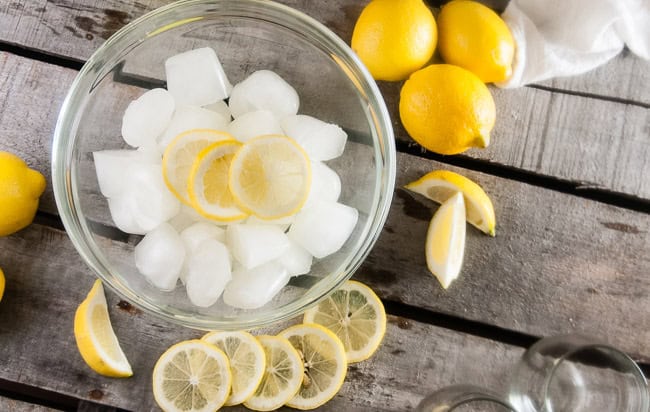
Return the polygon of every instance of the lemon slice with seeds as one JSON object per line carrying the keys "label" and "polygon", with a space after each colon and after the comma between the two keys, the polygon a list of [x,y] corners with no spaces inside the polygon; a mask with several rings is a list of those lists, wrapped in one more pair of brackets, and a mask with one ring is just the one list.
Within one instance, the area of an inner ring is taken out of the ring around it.
{"label": "lemon slice with seeds", "polygon": [[277,135],[268,135],[254,138],[246,142],[233,158],[229,176],[229,185],[236,203],[243,209],[263,219],[274,219],[292,215],[299,211],[305,202],[309,193],[311,182],[311,168],[309,159],[306,153],[295,141],[288,137]]}
{"label": "lemon slice with seeds", "polygon": [[471,180],[463,176],[453,172],[444,170],[437,170],[429,173],[417,180],[406,185],[407,189],[420,194],[438,203],[442,203],[448,199],[457,192],[462,192],[466,207],[466,219],[471,224],[488,235],[495,236],[495,229],[496,223],[494,209],[491,200],[481,187]]}
{"label": "lemon slice with seeds", "polygon": [[332,399],[339,391],[344,381],[347,370],[347,363],[344,346],[339,338],[332,332],[320,325],[314,324],[301,324],[290,327],[279,334],[279,336],[286,338],[301,355],[304,363],[304,377],[299,392],[286,405],[290,407],[303,410],[309,410],[317,408]]}
{"label": "lemon slice with seeds", "polygon": [[96,280],[86,298],[77,309],[74,320],[74,334],[79,351],[84,360],[93,370],[102,375],[113,377],[128,377],[133,375],[131,367],[121,348],[112,328],[109,317],[103,287],[100,280]]}
{"label": "lemon slice with seeds", "polygon": [[235,140],[232,136],[227,133],[210,129],[194,129],[182,133],[175,137],[167,147],[163,156],[162,163],[163,178],[170,191],[180,200],[187,205],[191,205],[187,188],[187,183],[194,162],[199,153],[206,147],[215,142],[226,140]]}
{"label": "lemon slice with seeds", "polygon": [[221,350],[214,346],[200,340],[191,340],[178,343],[169,348],[158,360],[153,371],[153,391],[155,400],[162,409],[167,412],[177,411],[194,412],[212,412],[221,408],[229,395],[232,380],[228,358]]}
{"label": "lemon slice with seeds", "polygon": [[203,216],[209,219],[222,222],[228,222],[240,220],[245,218],[249,215],[241,210],[235,203],[228,185],[228,175],[235,152],[242,146],[239,142],[232,140],[225,140],[211,144],[203,149],[196,158],[192,166],[187,184],[187,189],[193,208]]}
{"label": "lemon slice with seeds", "polygon": [[369,287],[357,281],[347,281],[344,285],[314,307],[305,312],[303,322],[320,324],[335,333],[341,340],[345,348],[348,363],[359,362],[369,358],[377,349],[383,338],[386,328],[386,315],[384,307],[381,301]]}
{"label": "lemon slice with seeds", "polygon": [[253,396],[243,403],[248,408],[257,411],[271,411],[280,408],[290,400],[298,391],[303,380],[303,365],[300,355],[286,339],[272,336],[257,336],[258,340],[264,349],[266,357],[266,368],[261,382]]}
{"label": "lemon slice with seeds", "polygon": [[232,384],[231,393],[225,403],[226,406],[236,405],[244,402],[252,396],[261,382],[266,366],[266,361],[264,349],[255,337],[249,333],[242,331],[234,332],[216,331],[218,332],[211,332],[202,337],[201,340],[216,346],[224,352],[229,359],[233,379]]}
{"label": "lemon slice with seeds", "polygon": [[460,272],[464,255],[466,228],[464,199],[462,193],[458,192],[443,203],[433,216],[428,229],[425,248],[425,253],[427,265],[431,273],[437,277],[443,288],[447,289],[453,280],[457,278]]}

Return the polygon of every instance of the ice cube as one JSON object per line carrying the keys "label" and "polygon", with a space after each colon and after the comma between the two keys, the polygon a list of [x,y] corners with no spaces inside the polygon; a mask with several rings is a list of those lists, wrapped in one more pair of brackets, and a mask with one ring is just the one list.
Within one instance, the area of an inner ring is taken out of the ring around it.
{"label": "ice cube", "polygon": [[339,250],[351,234],[358,220],[358,211],[354,208],[339,203],[329,202],[319,202],[311,207],[300,211],[297,215],[288,233],[289,238],[304,248],[316,258],[322,258]]}
{"label": "ice cube", "polygon": [[182,231],[180,235],[188,251],[194,251],[205,239],[214,239],[225,243],[225,230],[215,225],[205,222],[196,222]]}
{"label": "ice cube", "polygon": [[168,127],[158,140],[159,151],[164,152],[168,144],[179,134],[186,131],[194,129],[206,129],[225,130],[230,120],[216,112],[199,107],[193,106],[178,106]]}
{"label": "ice cube", "polygon": [[143,275],[155,286],[162,290],[168,291],[173,290],[176,284],[185,258],[186,252],[182,240],[176,231],[168,223],[164,223],[159,226],[147,234],[135,248],[135,263],[138,270]]}
{"label": "ice cube", "polygon": [[234,272],[232,279],[226,286],[223,296],[225,303],[236,308],[247,309],[256,309],[266,304],[287,284],[290,277],[287,271],[283,266],[276,262],[271,262],[256,267],[252,269],[240,269]]}
{"label": "ice cube", "polygon": [[286,135],[292,138],[303,147],[312,161],[320,161],[329,160],[338,157],[343,153],[347,139],[347,133],[337,125],[328,123],[307,115],[295,115],[293,116],[287,116],[281,119],[281,125]]}
{"label": "ice cube", "polygon": [[107,199],[110,213],[113,221],[117,228],[126,233],[142,235],[146,234],[147,231],[139,225],[133,212],[136,208],[136,202],[134,198],[128,195],[121,194]]}
{"label": "ice cube", "polygon": [[322,162],[311,162],[312,177],[312,181],[309,194],[303,208],[308,208],[319,202],[337,202],[341,192],[341,181],[339,176],[337,173]]}
{"label": "ice cube", "polygon": [[131,164],[138,162],[143,160],[144,156],[136,150],[106,150],[102,151],[93,152],[94,163],[100,190],[104,196],[110,198],[116,196],[124,191],[125,185],[125,181],[127,181],[127,170]]}
{"label": "ice cube", "polygon": [[178,104],[202,106],[227,98],[232,88],[223,69],[215,51],[209,47],[205,47],[178,54],[167,59],[165,63],[166,80],[168,89]]}
{"label": "ice cube", "polygon": [[284,233],[289,228],[294,219],[294,215],[290,215],[285,217],[274,219],[264,219],[254,216],[256,215],[252,215],[246,220],[245,224],[256,225],[274,225],[281,229]]}
{"label": "ice cube", "polygon": [[278,120],[273,113],[267,110],[259,110],[257,111],[249,112],[242,115],[230,123],[227,129],[228,132],[239,141],[244,142],[258,136],[273,134],[278,134],[282,135],[283,131]]}
{"label": "ice cube", "polygon": [[277,74],[269,70],[261,70],[253,73],[247,78],[233,87],[229,101],[229,106],[233,117],[236,118],[248,112],[259,110],[271,110],[276,116],[279,119],[287,115],[293,115],[298,112],[299,104],[299,98],[295,89]]}
{"label": "ice cube", "polygon": [[285,253],[284,253],[275,261],[282,265],[287,271],[289,276],[296,276],[309,273],[313,259],[312,255],[306,250],[295,242],[291,240],[290,246]]}
{"label": "ice cube", "polygon": [[231,114],[230,109],[225,101],[221,100],[220,100],[216,102],[205,106],[203,108],[213,111],[221,115],[228,120],[232,119],[231,118]]}
{"label": "ice cube", "polygon": [[179,213],[181,206],[180,202],[168,189],[163,179],[160,165],[139,163],[131,166],[128,171],[129,175],[129,180],[126,184],[127,188],[124,194],[131,197],[135,200],[133,214],[139,226],[148,231],[167,221]]}
{"label": "ice cube", "polygon": [[197,246],[191,253],[188,259],[187,265],[186,288],[189,299],[195,305],[201,307],[208,307],[214,304],[220,297],[226,285],[231,280],[231,266],[227,248],[224,244],[214,239],[206,239]]}
{"label": "ice cube", "polygon": [[175,109],[175,103],[171,94],[166,89],[156,88],[148,91],[138,98],[130,103],[124,114],[122,124],[122,136],[126,143],[134,147],[138,147],[154,142],[157,137],[165,130],[171,119]]}
{"label": "ice cube", "polygon": [[286,234],[278,227],[271,225],[262,225],[235,224],[228,226],[226,232],[227,243],[233,256],[247,269],[255,267],[277,258],[283,254],[289,247],[289,240]]}

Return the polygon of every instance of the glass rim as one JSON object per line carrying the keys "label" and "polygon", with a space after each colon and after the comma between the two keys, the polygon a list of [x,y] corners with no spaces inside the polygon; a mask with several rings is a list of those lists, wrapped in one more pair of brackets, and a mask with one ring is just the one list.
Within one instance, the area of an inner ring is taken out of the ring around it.
{"label": "glass rim", "polygon": [[436,407],[433,411],[445,412],[447,411],[452,412],[457,408],[461,406],[477,402],[489,402],[500,406],[512,412],[516,412],[513,406],[509,404],[507,400],[496,392],[483,387],[471,384],[455,384],[440,389],[428,395],[422,399],[417,408],[417,412],[430,412],[428,407]]}
{"label": "glass rim", "polygon": [[[51,162],[53,190],[57,207],[67,233],[82,259],[104,283],[143,310],[174,323],[198,329],[247,329],[265,326],[295,317],[321,300],[347,280],[359,267],[374,245],[388,216],[396,178],[396,152],[390,116],[375,81],[348,45],[324,25],[303,13],[287,6],[264,0],[181,0],[151,11],[120,29],[93,53],[75,78],[62,105],[54,133]],[[92,74],[98,72],[101,80],[102,69],[115,67],[116,59],[135,41],[143,41],[174,27],[204,19],[200,16],[179,19],[178,14],[209,6],[213,15],[256,18],[264,17],[266,21],[278,24],[294,33],[300,34],[306,41],[319,49],[329,51],[329,55],[354,85],[358,96],[363,97],[366,117],[371,129],[376,166],[375,193],[367,220],[351,253],[339,264],[337,269],[322,279],[316,287],[312,287],[296,300],[263,313],[254,313],[234,319],[216,320],[208,315],[181,314],[137,295],[111,272],[115,272],[93,240],[80,206],[73,155],[79,121],[77,113],[82,112],[95,81]]]}

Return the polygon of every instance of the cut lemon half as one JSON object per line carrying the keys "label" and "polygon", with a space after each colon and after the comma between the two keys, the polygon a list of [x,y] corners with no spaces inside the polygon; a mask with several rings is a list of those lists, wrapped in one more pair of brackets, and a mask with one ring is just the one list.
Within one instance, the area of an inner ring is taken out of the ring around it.
{"label": "cut lemon half", "polygon": [[178,343],[170,347],[158,360],[153,371],[153,392],[155,400],[162,409],[167,412],[177,411],[196,412],[213,412],[222,406],[229,395],[232,380],[228,358],[220,349],[201,340],[190,340]]}
{"label": "cut lemon half", "polygon": [[80,354],[89,367],[101,375],[112,377],[128,377],[133,375],[131,367],[119,344],[110,322],[102,283],[98,278],[86,298],[77,309],[74,320],[74,334]]}
{"label": "cut lemon half", "polygon": [[225,403],[226,406],[230,406],[240,404],[250,398],[254,394],[262,379],[266,368],[266,361],[264,349],[255,337],[249,333],[244,331],[232,332],[219,331],[215,332],[211,332],[202,337],[201,340],[216,346],[224,352],[229,359],[232,376],[232,382],[231,393]]}
{"label": "cut lemon half", "polygon": [[235,202],[228,185],[228,175],[234,155],[242,146],[239,142],[232,140],[224,140],[209,145],[200,152],[192,166],[187,184],[187,190],[189,194],[191,204],[196,211],[206,218],[217,221],[228,222],[244,219],[249,215],[240,209]]}
{"label": "cut lemon half", "polygon": [[305,202],[309,193],[311,182],[311,168],[309,159],[306,153],[295,141],[288,137],[277,135],[268,135],[254,138],[246,142],[236,154],[232,161],[229,177],[229,185],[236,203],[243,209],[263,219],[274,219],[292,215],[299,211]]}
{"label": "cut lemon half", "polygon": [[461,192],[464,197],[466,208],[466,219],[471,224],[488,235],[495,236],[495,229],[496,223],[494,209],[491,200],[480,186],[471,180],[463,176],[453,172],[444,170],[437,170],[429,173],[417,180],[406,185],[407,189],[420,194],[438,203],[442,203],[448,199],[457,192]]}
{"label": "cut lemon half", "polygon": [[345,348],[348,363],[359,362],[369,358],[377,349],[383,338],[386,328],[386,315],[384,307],[381,301],[369,287],[357,281],[347,281],[338,289],[316,306],[306,311],[304,317],[303,323],[315,323],[323,326],[335,333],[342,342]]}
{"label": "cut lemon half", "polygon": [[286,338],[302,356],[304,369],[304,377],[299,392],[286,405],[290,407],[303,410],[309,410],[314,409],[324,404],[335,396],[341,388],[347,372],[347,361],[344,346],[340,339],[332,332],[320,325],[314,324],[300,324],[288,328],[278,335]]}
{"label": "cut lemon half", "polygon": [[162,161],[162,168],[164,181],[169,189],[179,200],[188,205],[191,205],[187,188],[187,184],[193,163],[200,152],[209,145],[215,142],[226,140],[234,140],[234,137],[225,132],[209,129],[194,129],[182,133],[175,137],[165,150]]}
{"label": "cut lemon half", "polygon": [[433,216],[428,229],[426,240],[425,251],[427,266],[431,273],[437,277],[443,288],[447,289],[453,280],[457,278],[460,272],[464,255],[466,227],[464,199],[462,193],[458,192],[443,203]]}
{"label": "cut lemon half", "polygon": [[279,408],[293,398],[298,391],[303,380],[303,367],[300,355],[286,339],[272,336],[257,336],[258,340],[264,349],[266,357],[266,368],[261,382],[253,396],[243,403],[245,407],[256,411],[271,411]]}

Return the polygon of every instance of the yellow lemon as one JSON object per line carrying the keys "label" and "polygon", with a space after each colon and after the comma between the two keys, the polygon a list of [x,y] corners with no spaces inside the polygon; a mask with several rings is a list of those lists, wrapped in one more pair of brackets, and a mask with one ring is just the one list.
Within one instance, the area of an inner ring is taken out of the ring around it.
{"label": "yellow lemon", "polygon": [[433,15],[422,0],[373,0],[364,8],[355,25],[351,42],[352,49],[357,53],[372,75],[377,80],[395,81],[404,79],[427,63],[431,58],[435,50],[437,38],[437,29]]}
{"label": "yellow lemon", "polygon": [[473,72],[484,82],[501,82],[507,80],[512,72],[511,67],[515,50],[514,40],[508,27],[498,14],[482,4],[473,1],[455,0],[443,6],[438,18],[438,25],[440,37],[439,46],[440,53],[445,62],[465,68]]}
{"label": "yellow lemon", "polygon": [[336,334],[341,340],[345,348],[347,359],[349,363],[359,362],[369,358],[378,348],[383,338],[386,327],[386,315],[384,307],[381,301],[369,287],[357,281],[348,281],[316,306],[306,311],[303,319],[303,323],[315,323],[324,326]]}
{"label": "yellow lemon", "polygon": [[37,171],[30,169],[22,159],[10,153],[0,151],[0,236],[6,236],[16,232],[27,226],[32,222],[38,207],[39,198],[45,189],[46,182],[44,176]]}
{"label": "yellow lemon", "polygon": [[102,284],[100,280],[96,280],[86,298],[77,309],[74,320],[74,334],[79,351],[84,360],[93,370],[102,375],[112,377],[128,377],[133,375],[131,367],[121,348],[112,328],[108,314],[106,301]]}
{"label": "yellow lemon", "polygon": [[482,81],[469,71],[456,66],[445,64],[435,64],[422,69],[412,74],[401,89],[399,108],[401,120],[409,135],[425,148],[434,152],[447,155],[460,153],[472,147],[485,148],[489,143],[489,137],[495,121],[496,113],[494,101],[488,89]]}
{"label": "yellow lemon", "polygon": [[453,172],[444,170],[436,170],[426,174],[419,179],[408,184],[405,187],[410,190],[420,194],[438,203],[443,203],[457,192],[461,192],[464,197],[466,208],[466,218],[469,223],[490,236],[495,236],[495,230],[496,222],[494,209],[491,200],[482,188],[477,184],[471,180],[463,176]]}
{"label": "yellow lemon", "polygon": [[457,278],[460,272],[464,256],[466,229],[464,199],[462,193],[458,192],[444,202],[436,212],[431,220],[426,237],[425,254],[428,269],[439,281],[444,289],[448,288],[452,281]]}
{"label": "yellow lemon", "polygon": [[157,361],[152,374],[152,385],[154,398],[162,410],[166,412],[209,412],[218,410],[223,406],[230,393],[232,380],[229,361],[224,352],[215,346],[200,340],[190,340],[178,343],[170,347]]}
{"label": "yellow lemon", "polygon": [[5,287],[5,278],[4,273],[1,268],[0,271],[0,300],[1,302],[4,293]]}
{"label": "yellow lemon", "polygon": [[310,191],[311,181],[311,167],[309,159],[305,151],[291,138],[279,135],[267,135],[254,138],[248,141],[235,153],[230,167],[228,184],[235,202],[242,209],[260,218],[268,220],[280,218],[292,215],[298,212],[304,204]]}

